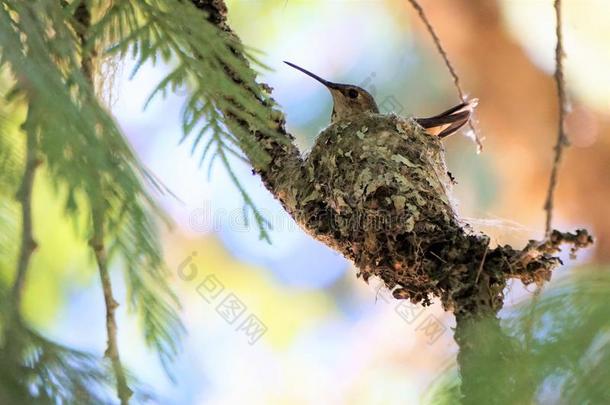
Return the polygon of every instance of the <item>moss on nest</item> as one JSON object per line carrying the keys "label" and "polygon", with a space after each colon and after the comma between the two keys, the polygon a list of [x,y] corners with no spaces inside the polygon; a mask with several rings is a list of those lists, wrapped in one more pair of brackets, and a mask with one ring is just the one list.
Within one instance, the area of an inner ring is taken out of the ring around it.
{"label": "moss on nest", "polygon": [[[366,114],[351,121],[333,124],[321,133],[305,162],[307,177],[313,180],[299,197],[302,207],[300,213],[305,215],[304,222],[315,229],[318,236],[331,243],[339,240],[350,241],[344,249],[355,262],[366,281],[373,273],[402,286],[409,285],[418,291],[429,290],[433,281],[420,266],[421,254],[433,244],[445,239],[447,232],[454,233],[458,223],[447,193],[451,183],[444,164],[442,146],[437,138],[427,136],[415,122],[392,115]],[[321,217],[318,204],[320,200],[325,202],[328,211]]]}

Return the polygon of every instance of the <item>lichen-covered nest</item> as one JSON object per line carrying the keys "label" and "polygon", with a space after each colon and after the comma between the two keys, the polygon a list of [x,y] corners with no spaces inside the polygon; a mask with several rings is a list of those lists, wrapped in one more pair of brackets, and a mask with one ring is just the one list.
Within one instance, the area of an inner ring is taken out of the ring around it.
{"label": "lichen-covered nest", "polygon": [[[318,236],[328,235],[326,242],[334,240],[349,240],[347,250],[366,280],[372,274],[386,273],[385,278],[393,278],[420,291],[430,289],[435,281],[426,274],[421,262],[423,253],[436,243],[444,241],[448,233],[453,234],[457,225],[455,214],[448,198],[448,190],[451,185],[443,159],[442,146],[438,139],[425,134],[413,121],[391,116],[373,114],[361,116],[358,120],[332,125],[322,132],[306,160],[306,171],[315,180],[303,194],[304,214],[316,214],[316,219],[308,218],[309,225],[317,221]],[[307,209],[307,201],[324,200],[328,208],[326,215],[321,216],[316,206]]]}
{"label": "lichen-covered nest", "polygon": [[[452,181],[445,164],[443,147],[439,139],[428,135],[412,120],[393,115],[364,114],[352,120],[333,124],[323,131],[301,167],[293,173],[284,173],[285,181],[290,183],[292,192],[283,196],[286,207],[297,221],[316,238],[341,252],[355,263],[365,281],[372,275],[380,277],[397,298],[408,298],[415,302],[429,303],[432,296],[439,296],[446,307],[454,308],[462,296],[485,302],[491,309],[501,304],[507,277],[517,277],[526,282],[538,282],[550,278],[550,271],[560,263],[553,255],[559,245],[531,243],[521,251],[507,246],[491,248],[487,236],[468,233],[460,223],[449,197]],[[571,236],[582,244],[589,243],[590,237],[586,234],[561,234],[559,243]],[[470,302],[458,306],[478,305],[483,302]]]}

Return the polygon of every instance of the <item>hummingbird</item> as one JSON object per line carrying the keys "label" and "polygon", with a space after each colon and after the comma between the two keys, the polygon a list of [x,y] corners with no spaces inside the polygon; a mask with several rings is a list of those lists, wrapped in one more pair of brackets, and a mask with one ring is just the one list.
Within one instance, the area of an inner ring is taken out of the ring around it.
{"label": "hummingbird", "polygon": [[[331,93],[333,100],[333,109],[331,117],[331,124],[348,119],[363,113],[379,113],[379,109],[372,95],[362,88],[354,85],[336,83],[328,81],[291,62],[283,61],[288,65],[306,74],[324,85]],[[469,121],[474,109],[478,103],[477,98],[465,101],[437,115],[426,118],[413,118],[424,130],[427,134],[441,138],[451,135],[456,132]]]}

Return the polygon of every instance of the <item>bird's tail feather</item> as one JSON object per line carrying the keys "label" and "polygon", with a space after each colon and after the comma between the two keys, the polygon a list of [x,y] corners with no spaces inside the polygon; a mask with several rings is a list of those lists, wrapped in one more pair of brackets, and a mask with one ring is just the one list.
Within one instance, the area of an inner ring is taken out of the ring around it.
{"label": "bird's tail feather", "polygon": [[474,110],[478,103],[478,99],[473,99],[462,103],[442,113],[432,117],[426,118],[415,118],[415,121],[424,128],[425,132],[431,135],[443,138],[452,134],[457,131],[468,122]]}

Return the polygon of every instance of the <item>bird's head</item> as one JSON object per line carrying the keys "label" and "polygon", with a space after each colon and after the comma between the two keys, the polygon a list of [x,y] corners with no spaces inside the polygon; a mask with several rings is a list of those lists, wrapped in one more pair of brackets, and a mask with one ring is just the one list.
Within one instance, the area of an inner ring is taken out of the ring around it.
{"label": "bird's head", "polygon": [[363,113],[378,113],[379,110],[373,96],[368,92],[360,87],[354,85],[334,83],[326,80],[296,65],[289,62],[284,62],[288,65],[304,73],[313,78],[327,87],[331,94],[333,99],[333,112],[331,118],[331,123],[335,123]]}

